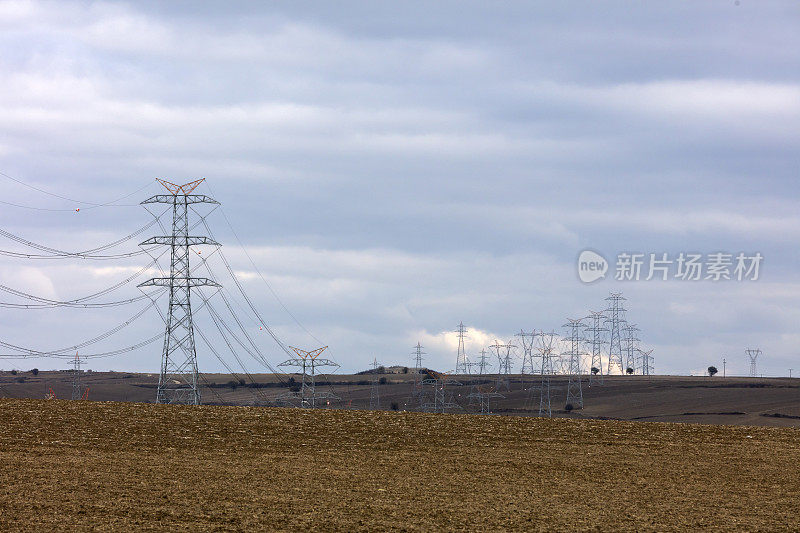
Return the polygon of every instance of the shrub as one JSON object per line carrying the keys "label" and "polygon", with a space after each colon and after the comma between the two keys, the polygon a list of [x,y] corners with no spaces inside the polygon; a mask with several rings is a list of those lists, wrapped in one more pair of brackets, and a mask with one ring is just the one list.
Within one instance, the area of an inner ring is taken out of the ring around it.
{"label": "shrub", "polygon": [[626,370],[626,373],[629,375],[633,375],[634,373],[634,369],[630,367],[629,366]]}
{"label": "shrub", "polygon": [[30,373],[34,375],[35,376],[37,376],[39,372],[38,368],[35,368],[31,369]]}
{"label": "shrub", "polygon": [[398,402],[392,402],[391,405],[391,410],[396,411],[400,410],[399,409],[399,405]]}
{"label": "shrub", "polygon": [[714,366],[709,366],[707,370],[709,376],[713,376],[718,373],[718,369]]}
{"label": "shrub", "polygon": [[379,380],[379,384],[382,385],[386,385],[388,381],[386,377],[381,377]]}
{"label": "shrub", "polygon": [[597,367],[593,367],[591,368],[591,372],[593,375],[597,375],[599,373],[599,369]]}
{"label": "shrub", "polygon": [[408,374],[409,370],[409,368],[407,367],[403,367],[402,373],[404,374]]}
{"label": "shrub", "polygon": [[18,372],[16,372],[18,371],[13,369],[9,372],[13,375],[17,375]]}
{"label": "shrub", "polygon": [[567,412],[571,412],[574,408],[575,407],[571,404],[569,403],[565,405],[565,409]]}

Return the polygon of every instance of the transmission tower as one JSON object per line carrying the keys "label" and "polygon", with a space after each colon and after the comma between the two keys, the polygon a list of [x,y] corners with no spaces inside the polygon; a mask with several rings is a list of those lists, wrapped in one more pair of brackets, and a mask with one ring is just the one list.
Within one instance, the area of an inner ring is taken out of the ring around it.
{"label": "transmission tower", "polygon": [[540,368],[541,380],[541,384],[539,390],[539,416],[552,417],[551,402],[551,376],[554,372],[552,360],[553,358],[553,346],[555,338],[555,332],[550,333],[542,333],[540,337],[540,346],[538,350],[541,356],[541,364]]}
{"label": "transmission tower", "polygon": [[327,346],[308,351],[289,346],[291,350],[295,352],[298,356],[278,364],[279,367],[298,367],[302,373],[300,391],[289,391],[278,396],[277,400],[281,401],[294,400],[299,400],[300,407],[307,408],[316,408],[318,400],[324,400],[328,401],[339,398],[331,392],[327,391],[317,393],[316,388],[316,382],[317,368],[330,367],[339,367],[339,364],[329,359],[318,359],[320,355],[326,350]]}
{"label": "transmission tower", "polygon": [[510,380],[511,366],[512,350],[517,347],[510,342],[503,344],[496,340],[495,344],[488,346],[493,349],[498,360],[498,371],[495,389],[499,392],[502,388],[510,392]]}
{"label": "transmission tower", "polygon": [[491,385],[477,385],[469,395],[470,400],[477,399],[480,406],[480,414],[491,414],[490,403],[492,398],[504,398],[503,395],[495,391]]}
{"label": "transmission tower", "polygon": [[88,399],[88,387],[84,389],[81,382],[81,360],[78,354],[76,353],[73,363],[73,368],[72,372],[73,376],[72,385],[72,391],[71,400],[77,400]]}
{"label": "transmission tower", "polygon": [[170,296],[156,403],[173,403],[199,405],[200,393],[198,386],[198,371],[191,306],[191,289],[199,287],[221,287],[218,283],[206,278],[191,277],[189,261],[189,246],[207,245],[220,246],[217,242],[205,236],[189,236],[188,208],[194,204],[219,204],[214,199],[204,195],[190,194],[205,178],[182,185],[178,185],[162,180],[158,180],[171,194],[154,195],[141,204],[159,203],[172,205],[172,234],[167,236],[156,236],[145,241],[139,246],[166,245],[171,247],[170,275],[166,278],[153,278],[142,283],[138,287],[168,287]]}
{"label": "transmission tower", "polygon": [[623,328],[624,335],[623,340],[624,340],[625,362],[626,373],[629,368],[635,372],[637,355],[639,352],[639,345],[640,339],[636,336],[638,331],[641,330],[634,324],[626,324]]}
{"label": "transmission tower", "polygon": [[373,376],[371,386],[370,399],[369,410],[380,410],[379,380],[378,376],[378,372],[379,364],[375,358],[372,364],[373,370]]}
{"label": "transmission tower", "polygon": [[466,328],[461,321],[456,331],[458,335],[457,362],[456,360],[455,374],[467,374],[469,371],[469,367],[465,350],[465,345],[464,341],[466,337]]}
{"label": "transmission tower", "polygon": [[624,326],[625,322],[625,310],[622,302],[626,300],[621,293],[610,293],[610,296],[605,299],[609,303],[605,313],[605,322],[609,327],[609,360],[606,374],[610,375],[613,368],[618,368],[620,373],[624,375],[625,371],[621,341],[621,330]]}
{"label": "transmission tower", "polygon": [[534,373],[534,366],[532,353],[534,342],[536,335],[535,330],[532,330],[530,334],[524,332],[522,329],[519,333],[514,336],[520,337],[523,351],[523,356],[521,374],[530,374]]}
{"label": "transmission tower", "polygon": [[759,349],[746,349],[745,352],[749,359],[750,363],[750,377],[758,377],[757,368],[757,359],[763,352]]}
{"label": "transmission tower", "polygon": [[463,384],[447,375],[433,370],[428,370],[429,377],[422,381],[424,385],[433,385],[433,402],[424,403],[422,407],[426,412],[443,413],[455,409],[460,409],[459,405],[452,401],[452,393],[446,390],[446,385],[455,385],[459,386]]}
{"label": "transmission tower", "polygon": [[414,348],[412,354],[414,358],[414,377],[409,402],[411,404],[418,403],[420,407],[424,403],[424,388],[422,382],[422,366],[423,356],[426,353],[423,351],[423,347],[419,342]]}
{"label": "transmission tower", "polygon": [[[481,377],[485,375],[488,368],[492,366],[488,360],[489,358],[485,349],[482,349],[478,361],[474,362],[478,369],[478,375]],[[480,379],[479,379],[478,383],[473,383],[469,397],[468,395],[470,406],[476,398],[480,401],[480,396],[476,395],[483,392],[480,386],[484,385]]]}
{"label": "transmission tower", "polygon": [[638,349],[640,356],[641,361],[642,375],[649,375],[653,374],[654,370],[653,363],[654,359],[651,355],[653,351],[653,349],[646,351]]}
{"label": "transmission tower", "polygon": [[[589,377],[589,385],[596,384],[603,385],[602,347],[606,342],[603,337],[603,333],[608,332],[607,328],[601,327],[601,323],[605,322],[605,315],[601,312],[590,311],[590,316],[586,318],[592,321],[587,326],[585,332],[590,335],[588,339],[591,350],[591,363]],[[596,373],[594,369],[598,369]]]}
{"label": "transmission tower", "polygon": [[583,408],[583,400],[581,380],[581,357],[583,353],[581,349],[581,345],[585,340],[581,334],[582,329],[585,327],[581,319],[568,319],[568,323],[563,326],[568,330],[569,335],[567,339],[569,343],[569,350],[561,355],[568,356],[568,370],[569,378],[565,405],[571,405],[577,409]]}

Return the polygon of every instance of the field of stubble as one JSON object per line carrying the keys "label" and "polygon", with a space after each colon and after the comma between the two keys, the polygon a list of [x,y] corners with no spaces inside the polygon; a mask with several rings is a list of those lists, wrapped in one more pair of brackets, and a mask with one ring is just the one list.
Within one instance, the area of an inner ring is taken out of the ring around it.
{"label": "field of stubble", "polygon": [[123,403],[17,400],[0,400],[0,527],[4,530],[216,530],[532,530],[800,530],[800,433],[795,429],[480,416],[356,411],[324,411],[247,407],[180,407]]}

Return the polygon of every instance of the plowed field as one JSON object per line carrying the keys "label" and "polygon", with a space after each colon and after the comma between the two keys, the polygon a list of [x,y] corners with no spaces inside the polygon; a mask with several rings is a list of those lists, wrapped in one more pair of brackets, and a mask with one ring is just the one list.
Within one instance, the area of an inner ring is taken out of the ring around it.
{"label": "plowed field", "polygon": [[800,530],[800,434],[796,429],[536,418],[355,411],[326,411],[249,407],[179,407],[142,404],[29,400],[0,400],[0,527],[5,530],[169,530],[206,531],[261,530],[620,530]]}

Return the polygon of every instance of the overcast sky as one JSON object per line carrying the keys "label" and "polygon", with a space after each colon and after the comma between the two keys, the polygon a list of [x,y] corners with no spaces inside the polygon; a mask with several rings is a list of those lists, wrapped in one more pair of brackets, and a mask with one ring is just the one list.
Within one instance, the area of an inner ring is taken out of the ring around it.
{"label": "overcast sky", "polygon": [[[2,206],[0,228],[36,242],[64,250],[85,250],[116,240],[152,220],[138,202],[159,191],[156,176],[180,183],[207,177],[200,190],[223,204],[207,221],[259,310],[285,343],[309,349],[326,343],[344,371],[363,369],[375,357],[384,364],[411,364],[411,347],[419,341],[426,347],[428,366],[448,371],[455,366],[454,329],[460,321],[471,328],[467,351],[473,356],[494,339],[507,340],[522,328],[561,331],[565,321],[603,308],[609,291],[624,292],[629,320],[639,325],[643,347],[654,350],[656,373],[694,374],[726,358],[730,374],[747,374],[746,347],[761,347],[763,374],[784,375],[800,364],[799,186],[800,152],[800,3],[735,0],[712,2],[389,2],[199,2],[75,3],[0,2],[0,172],[57,195],[101,204],[147,187],[113,207],[96,208],[40,193],[0,175],[0,199],[36,209]],[[589,247],[613,262],[619,252],[763,254],[758,281],[616,281],[612,269],[605,279],[586,285],[577,276],[576,257]],[[0,284],[58,301],[78,298],[116,284],[146,264],[142,257],[106,261],[1,258]],[[124,322],[147,302],[106,309],[1,310],[0,341],[40,350],[71,346]],[[83,349],[88,354],[129,346],[164,329],[154,309],[108,340]],[[97,369],[158,371],[161,343],[89,365]],[[243,311],[243,320],[274,365],[287,357]],[[227,349],[202,308],[196,322],[224,356]],[[259,269],[297,322],[289,315],[255,271],[226,222],[223,211]],[[200,371],[222,367],[198,338]],[[130,251],[161,228],[157,226],[105,253]],[[216,257],[209,260],[218,280],[234,295],[235,286]],[[131,298],[141,294],[133,282],[97,301]],[[2,366],[57,368],[64,362],[5,361]],[[31,252],[20,244],[5,239],[0,249]],[[2,302],[23,301],[4,293]],[[250,371],[264,370],[250,359]]]}

